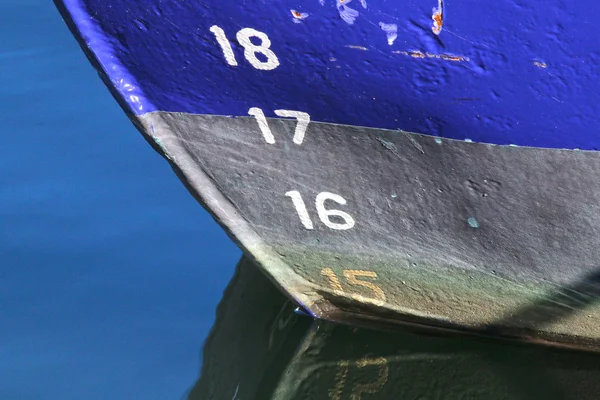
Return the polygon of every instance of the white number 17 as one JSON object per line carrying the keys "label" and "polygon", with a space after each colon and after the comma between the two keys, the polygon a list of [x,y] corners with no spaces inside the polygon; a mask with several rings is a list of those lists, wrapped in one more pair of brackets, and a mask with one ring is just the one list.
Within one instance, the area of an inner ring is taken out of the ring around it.
{"label": "white number 17", "polygon": [[[307,128],[310,121],[310,117],[308,113],[299,111],[285,110],[282,109],[278,110],[274,110],[274,112],[277,116],[285,118],[295,118],[297,122],[293,138],[293,142],[298,145],[301,145],[304,139]],[[255,117],[257,121],[262,134],[266,142],[270,144],[275,144],[275,139],[262,110],[256,107],[249,108],[248,114]]]}

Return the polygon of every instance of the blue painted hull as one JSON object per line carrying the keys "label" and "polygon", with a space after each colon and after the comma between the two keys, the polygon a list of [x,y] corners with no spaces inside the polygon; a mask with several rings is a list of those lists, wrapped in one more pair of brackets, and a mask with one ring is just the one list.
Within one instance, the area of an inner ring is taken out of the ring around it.
{"label": "blue painted hull", "polygon": [[328,0],[297,3],[290,1],[205,2],[102,0],[55,0],[66,21],[105,83],[150,144],[169,161],[182,181],[246,253],[293,299],[315,316],[343,322],[414,323],[545,342],[597,348],[600,341],[600,273],[596,270],[600,252],[600,182],[595,176],[600,167],[596,121],[600,90],[600,44],[588,31],[600,5],[589,0],[575,5],[559,0],[536,4],[514,1],[500,3],[425,1]]}
{"label": "blue painted hull", "polygon": [[[593,37],[594,16],[600,13],[600,3],[589,0],[577,2],[556,1],[546,2],[505,1],[492,3],[473,0],[462,2],[445,1],[442,31],[437,36],[433,31],[432,8],[437,7],[437,0],[401,2],[368,0],[278,1],[207,1],[203,2],[106,0],[64,0],[75,25],[133,114],[162,111],[241,116],[247,114],[249,108],[304,110],[316,121],[399,130],[486,143],[541,147],[594,150],[600,147],[597,119],[600,96],[600,42]],[[235,36],[244,27],[266,33],[280,65],[269,71],[252,67]],[[211,27],[220,26],[231,45],[237,65],[229,65]],[[307,14],[304,19],[295,18],[293,12]]]}

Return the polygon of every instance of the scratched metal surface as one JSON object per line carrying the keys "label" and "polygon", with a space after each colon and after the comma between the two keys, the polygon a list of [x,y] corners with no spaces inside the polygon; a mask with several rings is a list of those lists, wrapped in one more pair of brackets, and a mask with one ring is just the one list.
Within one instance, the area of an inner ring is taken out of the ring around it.
{"label": "scratched metal surface", "polygon": [[[312,120],[406,131],[489,143],[558,148],[599,149],[600,143],[596,121],[600,99],[600,43],[594,35],[600,3],[591,0],[573,1],[559,0],[541,1],[507,0],[491,2],[445,0],[441,6],[441,30],[433,24],[439,0],[409,0],[405,1],[361,0],[201,1],[57,0],[72,16],[78,30],[133,113],[140,114],[156,110],[205,114],[246,115],[249,108],[301,110],[310,113]],[[280,65],[271,70],[257,70],[247,60],[235,34],[243,28],[251,28],[267,34]],[[220,26],[232,46],[237,66],[229,66],[210,26]]]}
{"label": "scratched metal surface", "polygon": [[[253,117],[208,116],[158,112],[139,117],[140,128],[176,168],[180,178],[231,235],[294,299],[320,318],[348,321],[355,316],[414,321],[448,327],[483,331],[496,330],[498,334],[565,342],[585,342],[595,347],[600,341],[600,272],[598,268],[600,238],[597,233],[600,185],[593,172],[600,169],[600,153],[487,145],[402,132],[311,122],[301,145],[292,143],[296,123],[288,120],[269,120],[270,127],[278,134],[275,144],[266,144]],[[325,191],[342,197],[328,200],[324,209],[342,211],[347,216],[324,218],[315,199]],[[295,191],[306,208],[305,222],[289,193]]]}

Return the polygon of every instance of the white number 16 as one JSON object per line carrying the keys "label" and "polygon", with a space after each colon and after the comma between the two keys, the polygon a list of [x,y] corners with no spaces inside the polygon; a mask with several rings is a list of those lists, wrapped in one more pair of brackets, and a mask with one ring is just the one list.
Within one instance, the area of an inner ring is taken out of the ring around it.
{"label": "white number 16", "polygon": [[[342,197],[336,194],[328,192],[321,192],[316,197],[315,203],[319,219],[327,227],[334,230],[347,230],[353,228],[355,224],[355,220],[346,212],[339,210],[325,208],[325,201],[330,200],[342,205],[346,205],[346,200]],[[305,229],[310,230],[314,229],[313,223],[309,215],[305,204],[300,193],[296,190],[285,193],[286,197],[290,197],[300,220]],[[329,218],[337,217],[344,222],[334,222]]]}

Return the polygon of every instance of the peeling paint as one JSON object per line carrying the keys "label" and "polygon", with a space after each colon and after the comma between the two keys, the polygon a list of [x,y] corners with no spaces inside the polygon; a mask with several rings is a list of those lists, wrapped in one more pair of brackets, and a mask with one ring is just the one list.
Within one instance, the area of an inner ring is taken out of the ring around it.
{"label": "peeling paint", "polygon": [[368,49],[365,47],[357,45],[345,45],[345,47],[359,50],[367,51]]}
{"label": "peeling paint", "polygon": [[547,64],[543,62],[539,61],[533,61],[533,65],[538,66],[536,67],[545,68],[543,69],[547,68]]}
{"label": "peeling paint", "polygon": [[[471,60],[469,58],[464,56],[460,56],[444,54],[440,54],[439,57],[440,58],[444,60],[455,61],[461,62],[462,61],[467,61]],[[436,58],[438,57],[435,55],[431,55],[431,57]],[[430,56],[429,53],[428,56]]]}
{"label": "peeling paint", "polygon": [[388,45],[392,46],[397,37],[397,25],[395,24],[388,24],[380,21],[379,25],[382,30],[386,33],[387,37]]}
{"label": "peeling paint", "polygon": [[425,58],[425,54],[419,51],[393,51],[393,53],[397,54],[401,54],[410,56],[416,58]]}
{"label": "peeling paint", "polygon": [[425,154],[425,152],[423,148],[420,144],[413,136],[413,135],[407,132],[403,132],[405,136],[411,143],[421,154]]}
{"label": "peeling paint", "polygon": [[434,34],[438,35],[441,33],[443,25],[444,13],[443,7],[444,8],[443,0],[438,0],[438,7],[434,7],[433,10],[432,18],[433,22],[432,30]]}
{"label": "peeling paint", "polygon": [[363,8],[365,9],[367,8],[367,4],[366,0],[360,0],[360,2]]}
{"label": "peeling paint", "polygon": [[394,143],[388,141],[381,138],[376,138],[376,139],[385,149],[390,151],[391,152],[397,157],[401,159],[403,159],[402,158],[397,150],[396,145],[395,147]]}
{"label": "peeling paint", "polygon": [[420,51],[392,51],[396,54],[401,54],[413,57],[414,58],[431,58],[440,59],[448,61],[461,62],[470,61],[469,57],[447,54],[442,54],[424,53]]}
{"label": "peeling paint", "polygon": [[291,13],[293,17],[293,21],[296,23],[302,23],[300,22],[305,19],[310,15],[307,13],[301,12],[294,10],[290,10]]}
{"label": "peeling paint", "polygon": [[341,17],[347,24],[352,25],[359,16],[359,12],[347,6],[353,0],[336,0],[336,7]]}
{"label": "peeling paint", "polygon": [[476,218],[471,216],[467,220],[468,225],[472,228],[476,229],[480,227],[480,226]]}
{"label": "peeling paint", "polygon": [[397,149],[395,145],[392,142],[379,138],[376,139],[382,144],[382,146],[388,150],[393,151],[397,151]]}

